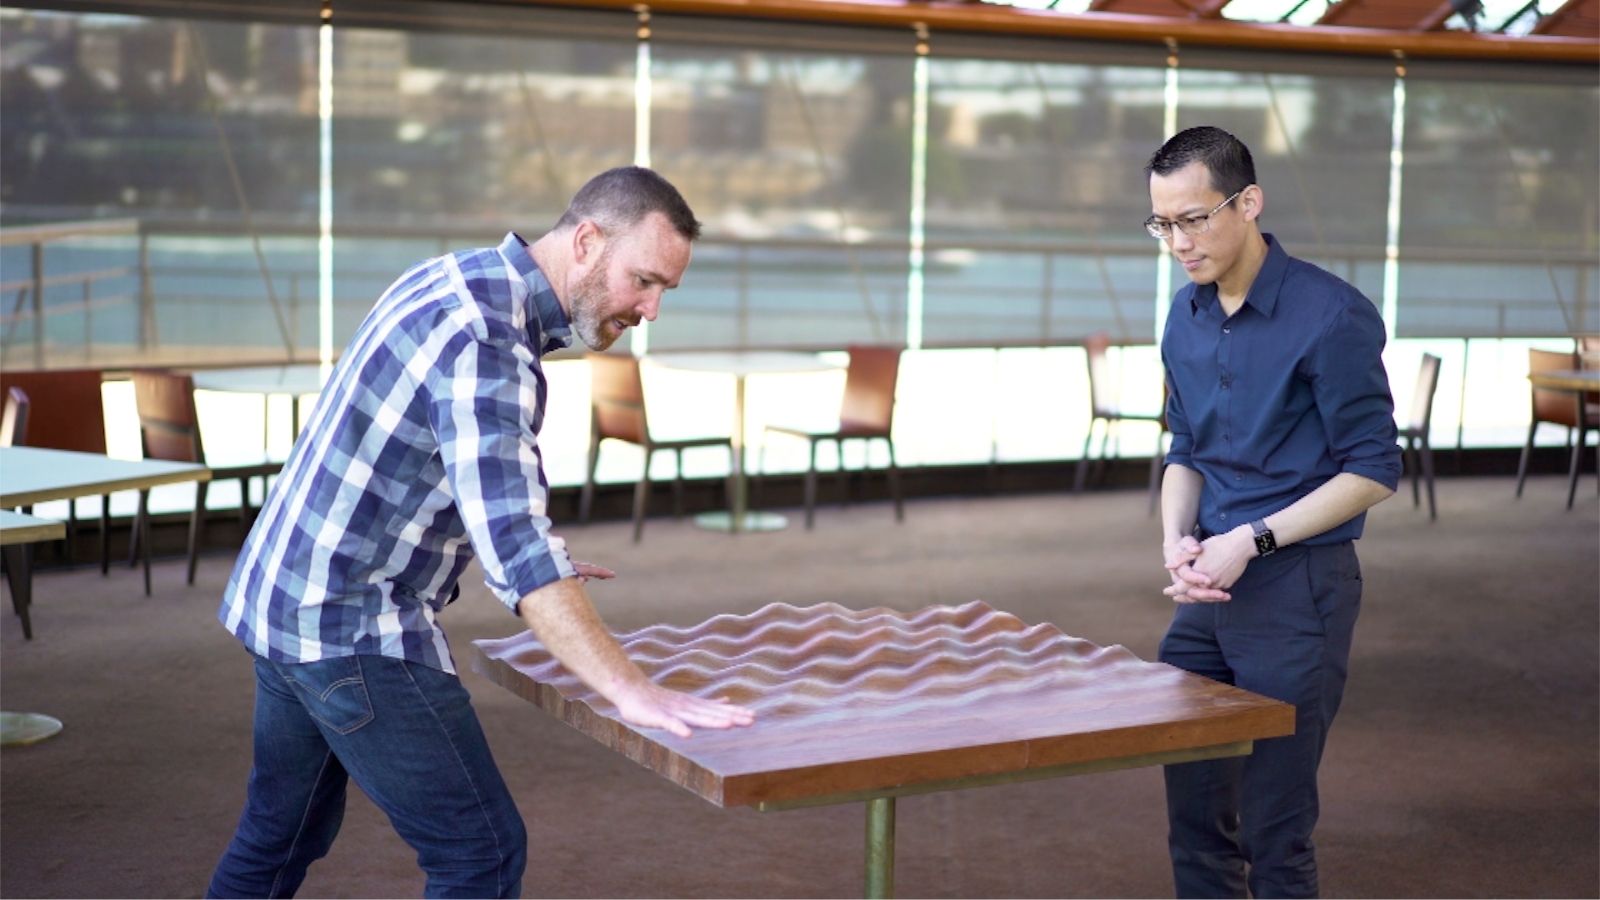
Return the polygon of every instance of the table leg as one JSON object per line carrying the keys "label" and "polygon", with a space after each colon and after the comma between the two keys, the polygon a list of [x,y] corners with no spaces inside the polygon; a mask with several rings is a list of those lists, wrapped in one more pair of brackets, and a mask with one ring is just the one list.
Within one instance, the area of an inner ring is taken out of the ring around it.
{"label": "table leg", "polygon": [[15,544],[0,548],[0,552],[4,558],[7,580],[11,589],[14,611],[20,619],[25,640],[32,639],[30,614],[31,598],[31,544]]}
{"label": "table leg", "polygon": [[733,459],[733,496],[730,500],[731,516],[729,527],[730,533],[739,533],[745,529],[745,517],[747,509],[747,483],[745,475],[745,391],[746,377],[740,373],[736,378],[735,413],[732,433]]}
{"label": "table leg", "polygon": [[733,459],[732,463],[730,509],[726,512],[709,512],[698,515],[695,520],[698,525],[709,530],[725,531],[735,534],[747,531],[770,531],[781,530],[787,526],[787,519],[780,514],[767,512],[748,512],[748,485],[745,470],[745,374],[736,375],[735,413],[732,434]]}
{"label": "table leg", "polygon": [[873,797],[867,801],[865,897],[870,898],[888,898],[893,896],[894,855],[895,851],[895,797]]}

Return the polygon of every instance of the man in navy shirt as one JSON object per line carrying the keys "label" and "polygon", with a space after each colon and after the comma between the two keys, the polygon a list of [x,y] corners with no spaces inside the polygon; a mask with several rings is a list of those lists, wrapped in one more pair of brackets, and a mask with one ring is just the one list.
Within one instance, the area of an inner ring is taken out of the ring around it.
{"label": "man in navy shirt", "polygon": [[1192,281],[1175,294],[1161,347],[1169,391],[1166,414],[1173,437],[1162,489],[1163,553],[1176,613],[1159,651],[1163,662],[1296,705],[1295,734],[1258,743],[1249,757],[1167,766],[1169,845],[1179,897],[1314,896],[1319,889],[1311,834],[1318,815],[1317,771],[1329,726],[1341,701],[1362,581],[1353,542],[1362,532],[1366,510],[1394,493],[1401,469],[1390,390],[1381,359],[1385,328],[1373,304],[1343,280],[1290,255],[1258,225],[1266,203],[1249,151],[1236,137],[1212,126],[1177,133],[1152,157],[1146,169],[1153,208],[1145,228],[1167,244]]}

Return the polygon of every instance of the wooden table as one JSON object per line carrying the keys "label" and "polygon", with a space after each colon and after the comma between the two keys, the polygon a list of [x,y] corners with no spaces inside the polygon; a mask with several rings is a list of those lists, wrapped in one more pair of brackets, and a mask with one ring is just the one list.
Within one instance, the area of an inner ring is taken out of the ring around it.
{"label": "wooden table", "polygon": [[[68,500],[84,496],[98,496],[124,490],[142,490],[161,485],[211,480],[211,472],[203,465],[152,460],[124,460],[98,454],[29,447],[0,447],[0,507],[10,509],[56,500]],[[19,613],[22,617],[25,637],[31,640],[31,627],[25,606]],[[143,519],[144,532],[139,539],[148,542],[149,516]]]}
{"label": "wooden table", "polygon": [[976,601],[959,607],[930,607],[909,615],[884,608],[858,611],[831,604],[800,608],[775,603],[745,616],[721,615],[688,629],[659,625],[617,637],[648,675],[666,686],[707,697],[723,696],[757,710],[758,721],[747,729],[697,730],[691,740],[623,724],[614,707],[566,672],[530,634],[477,642],[474,669],[589,736],[719,806],[753,806],[762,811],[850,802],[867,805],[866,895],[892,895],[895,797],[913,794],[1248,754],[1254,740],[1293,733],[1294,707],[1166,666],[1142,661],[1120,646],[1100,647],[1046,624],[1027,626],[1015,617]]}
{"label": "wooden table", "polygon": [[818,372],[841,368],[814,354],[782,351],[729,351],[725,352],[678,352],[653,354],[646,358],[654,364],[681,370],[724,373],[735,376],[734,424],[732,434],[734,468],[732,474],[733,494],[728,511],[704,513],[696,516],[695,523],[707,529],[732,532],[782,530],[788,523],[782,514],[766,512],[750,512],[747,507],[747,480],[745,474],[745,381],[750,374],[766,374]]}
{"label": "wooden table", "polygon": [[1569,494],[1567,500],[1567,510],[1573,508],[1586,437],[1586,430],[1599,424],[1588,420],[1587,395],[1600,391],[1600,370],[1583,369],[1579,370],[1551,370],[1528,374],[1528,378],[1534,390],[1547,390],[1558,391],[1572,394],[1576,408],[1576,421],[1581,423],[1572,452],[1569,469]]}
{"label": "wooden table", "polygon": [[[28,610],[31,600],[31,544],[43,541],[60,539],[66,535],[63,522],[43,519],[14,512],[8,509],[0,509],[0,553],[5,561],[7,580],[11,590],[14,609],[22,621],[25,639],[32,640]],[[0,711],[0,745],[11,746],[37,742],[58,733],[64,725],[53,717],[36,713]]]}

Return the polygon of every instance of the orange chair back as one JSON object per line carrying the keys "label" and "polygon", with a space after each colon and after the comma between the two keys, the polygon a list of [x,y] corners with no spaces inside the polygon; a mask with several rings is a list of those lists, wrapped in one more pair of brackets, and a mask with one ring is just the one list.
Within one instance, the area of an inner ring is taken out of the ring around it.
{"label": "orange chair back", "polygon": [[848,348],[849,359],[840,416],[840,430],[859,435],[889,436],[892,427],[901,348],[855,345]]}
{"label": "orange chair back", "polygon": [[[1571,427],[1578,427],[1578,407],[1573,394],[1557,391],[1532,389],[1533,418],[1534,422],[1546,422]],[[1577,354],[1533,349],[1529,349],[1529,374],[1550,371],[1577,369]]]}
{"label": "orange chair back", "polygon": [[13,385],[6,392],[3,409],[0,413],[0,447],[24,446],[26,440],[29,399],[24,390]]}
{"label": "orange chair back", "polygon": [[29,400],[25,446],[105,454],[106,442],[101,370],[74,370],[0,372],[0,393],[9,396],[10,388],[20,388]]}
{"label": "orange chair back", "polygon": [[204,453],[194,399],[193,376],[159,371],[137,371],[132,376],[145,458],[180,462],[205,463]]}
{"label": "orange chair back", "polygon": [[591,402],[594,439],[618,439],[642,445],[648,443],[649,434],[639,362],[636,358],[627,355],[595,353],[587,356],[591,372]]}
{"label": "orange chair back", "polygon": [[1092,412],[1095,417],[1116,417],[1116,404],[1107,394],[1111,382],[1108,370],[1107,352],[1110,345],[1110,335],[1102,330],[1083,339],[1083,345],[1086,352]]}
{"label": "orange chair back", "polygon": [[1423,355],[1412,403],[1411,415],[1408,428],[1427,435],[1431,422],[1431,416],[1441,362],[1440,358],[1431,354]]}

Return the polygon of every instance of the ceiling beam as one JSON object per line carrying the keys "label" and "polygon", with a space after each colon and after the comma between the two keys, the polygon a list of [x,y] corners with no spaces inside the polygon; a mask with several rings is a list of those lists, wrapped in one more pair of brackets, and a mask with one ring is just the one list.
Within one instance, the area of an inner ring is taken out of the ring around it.
{"label": "ceiling beam", "polygon": [[1314,25],[1320,26],[1337,24],[1344,18],[1345,14],[1363,5],[1365,0],[1335,0]]}
{"label": "ceiling beam", "polygon": [[1551,13],[1541,18],[1539,22],[1534,26],[1530,33],[1535,34],[1546,34],[1555,29],[1569,16],[1577,12],[1584,4],[1584,0],[1566,0],[1568,1]]}
{"label": "ceiling beam", "polygon": [[[879,0],[648,0],[651,13],[743,18],[749,20],[804,21],[912,30],[919,26],[938,31],[1143,43],[1163,48],[1170,41],[1180,45],[1367,56],[1539,62],[1593,65],[1600,63],[1600,40],[1549,36],[1512,36],[1454,31],[1423,33],[1352,27],[1309,27],[1285,24],[1126,14],[1113,12],[1078,14],[981,4]],[[635,11],[641,0],[507,0],[517,5],[596,8]],[[1344,0],[1341,6],[1361,0]]]}
{"label": "ceiling beam", "polygon": [[1423,32],[1436,31],[1442,29],[1444,25],[1457,10],[1451,0],[1445,0],[1441,4],[1416,24],[1411,30]]}

